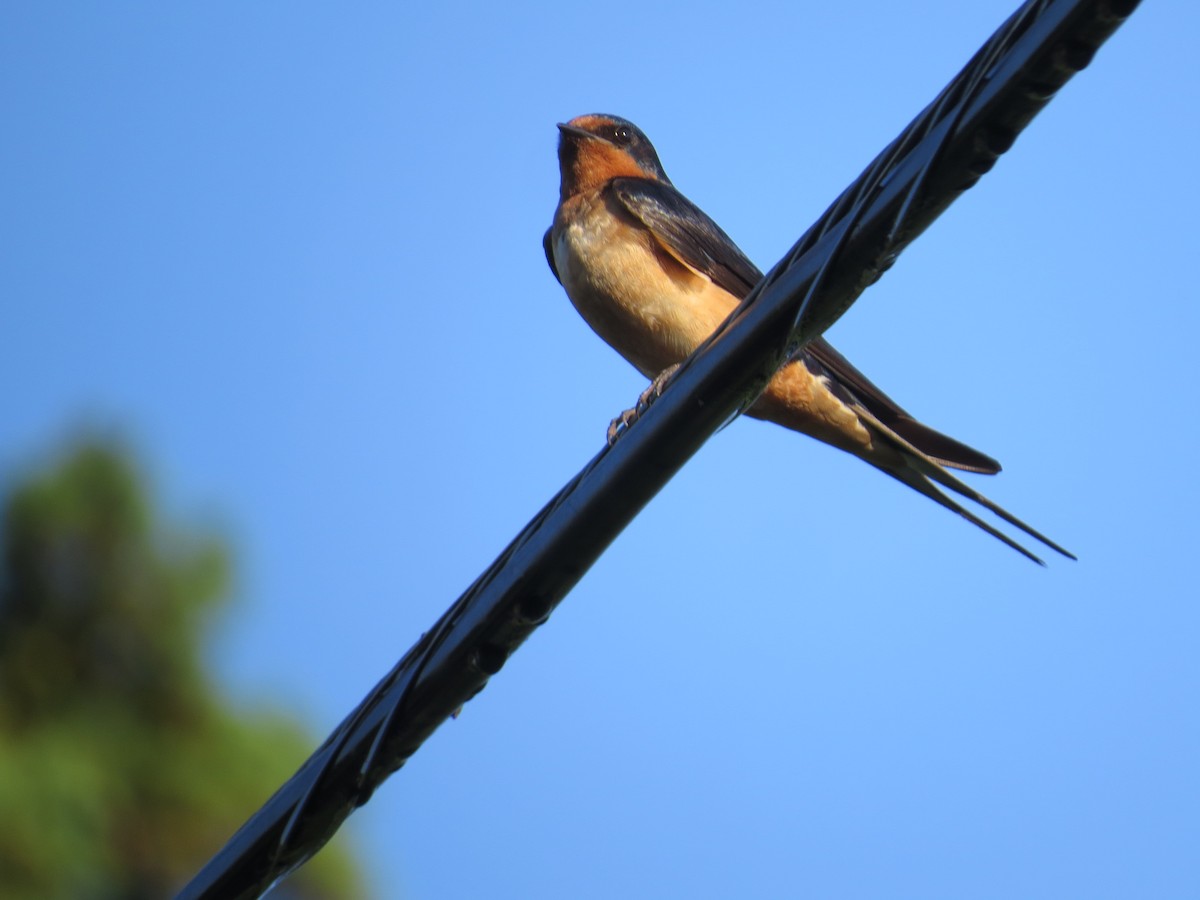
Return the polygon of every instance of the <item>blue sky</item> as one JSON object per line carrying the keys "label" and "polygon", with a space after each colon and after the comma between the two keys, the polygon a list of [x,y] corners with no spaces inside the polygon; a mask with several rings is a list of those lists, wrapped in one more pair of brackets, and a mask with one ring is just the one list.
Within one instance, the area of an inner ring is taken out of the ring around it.
{"label": "blue sky", "polygon": [[[1145,3],[988,175],[929,230],[828,334],[842,352],[920,418],[1001,459],[1006,471],[973,484],[1080,555],[1043,570],[861,462],[771,425],[739,421],[712,440],[625,533],[459,720],[446,724],[351,822],[382,897],[1185,897],[1200,891],[1200,597],[1195,587],[1197,476],[1194,249],[1198,93],[1195,4]],[[673,180],[766,269],[952,76],[1015,7],[1015,2],[848,2],[840,4],[485,4],[405,10],[401,4],[13,5],[0,14],[0,384],[0,473],[18,473],[87,425],[123,434],[139,453],[172,515],[221,527],[238,547],[237,606],[214,631],[211,659],[240,702],[286,701],[321,734],[327,733],[559,487],[599,449],[609,417],[632,403],[644,382],[580,321],[546,267],[539,242],[556,203],[555,122],[596,110],[626,115],[648,132]]]}

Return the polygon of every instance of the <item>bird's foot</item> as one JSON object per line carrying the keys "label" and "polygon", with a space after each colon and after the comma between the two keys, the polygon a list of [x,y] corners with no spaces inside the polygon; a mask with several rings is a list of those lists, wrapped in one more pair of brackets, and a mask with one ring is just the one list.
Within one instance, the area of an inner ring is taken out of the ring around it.
{"label": "bird's foot", "polygon": [[638,416],[638,412],[636,408],[624,410],[619,416],[611,420],[607,430],[607,442],[610,447],[614,445],[621,434],[631,426]]}
{"label": "bird's foot", "polygon": [[607,439],[608,443],[611,447],[623,433],[631,427],[662,393],[666,384],[679,368],[680,364],[676,363],[660,372],[640,395],[635,407],[624,411],[610,422],[607,432]]}

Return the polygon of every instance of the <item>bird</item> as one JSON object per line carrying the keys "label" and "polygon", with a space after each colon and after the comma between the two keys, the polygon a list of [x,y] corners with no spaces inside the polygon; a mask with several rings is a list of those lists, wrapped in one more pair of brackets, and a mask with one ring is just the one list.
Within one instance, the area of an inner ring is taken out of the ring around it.
{"label": "bird", "polygon": [[[725,320],[762,277],[762,273],[709,216],[684,196],[669,179],[650,140],[633,122],[610,114],[586,114],[558,124],[559,201],[543,242],[548,265],[582,319],[607,343],[652,382],[639,405],[656,395],[665,378]],[[951,474],[947,468],[992,475],[1002,470],[998,461],[916,420],[858,370],[821,336],[800,347],[778,370],[746,414],[807,435],[856,456],[955,513],[1038,564],[1046,565],[1037,555],[939,490],[938,485],[974,502],[1070,560],[1076,557]],[[610,445],[631,424],[637,413],[632,410],[609,426]]]}

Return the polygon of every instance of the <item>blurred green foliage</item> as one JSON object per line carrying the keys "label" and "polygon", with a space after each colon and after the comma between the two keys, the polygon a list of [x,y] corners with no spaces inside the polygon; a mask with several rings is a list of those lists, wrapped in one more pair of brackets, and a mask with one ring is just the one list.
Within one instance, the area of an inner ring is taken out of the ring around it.
{"label": "blurred green foliage", "polygon": [[[56,465],[15,486],[4,500],[0,531],[0,730],[0,898],[159,898],[178,890],[318,744],[283,714],[237,710],[221,697],[203,666],[203,637],[229,593],[229,551],[217,537],[178,530],[161,522],[129,457],[111,443],[90,441],[74,446]],[[356,865],[342,846],[328,847],[273,893],[273,897],[362,897],[364,890]]]}

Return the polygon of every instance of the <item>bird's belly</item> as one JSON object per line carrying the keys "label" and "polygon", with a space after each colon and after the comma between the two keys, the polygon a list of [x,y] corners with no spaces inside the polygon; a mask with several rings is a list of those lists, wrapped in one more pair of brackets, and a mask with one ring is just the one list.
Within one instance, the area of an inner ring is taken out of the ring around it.
{"label": "bird's belly", "polygon": [[648,378],[683,359],[721,323],[737,303],[734,297],[669,255],[647,231],[603,210],[591,209],[555,230],[552,250],[559,276],[573,305],[595,332]]}

